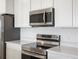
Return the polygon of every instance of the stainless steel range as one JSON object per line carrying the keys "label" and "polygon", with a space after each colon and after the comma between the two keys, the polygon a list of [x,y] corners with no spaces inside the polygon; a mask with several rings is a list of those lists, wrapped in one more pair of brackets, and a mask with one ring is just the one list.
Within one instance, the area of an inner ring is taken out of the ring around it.
{"label": "stainless steel range", "polygon": [[22,45],[22,59],[47,59],[47,51],[46,50],[50,48],[57,47],[55,46],[60,46],[60,35],[53,35],[41,34],[37,34],[37,41],[32,43]]}

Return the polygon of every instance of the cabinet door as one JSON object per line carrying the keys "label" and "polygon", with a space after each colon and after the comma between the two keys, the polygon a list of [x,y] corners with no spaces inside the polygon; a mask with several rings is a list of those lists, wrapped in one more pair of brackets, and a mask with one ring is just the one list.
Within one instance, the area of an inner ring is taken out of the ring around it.
{"label": "cabinet door", "polygon": [[30,0],[15,0],[14,3],[14,7],[15,19],[15,27],[29,27],[29,17],[30,5]]}
{"label": "cabinet door", "polygon": [[54,0],[42,0],[42,9],[47,8],[53,7],[54,5],[53,6],[54,2],[53,4]]}
{"label": "cabinet door", "polygon": [[54,4],[55,12],[55,26],[58,27],[72,27],[72,0],[54,0]]}
{"label": "cabinet door", "polygon": [[16,45],[11,44],[7,44],[6,51],[6,59],[21,59],[21,50],[20,49],[22,48]]}
{"label": "cabinet door", "polygon": [[31,0],[31,11],[36,10],[37,10],[41,9],[41,5],[42,7],[41,2],[43,0]]}
{"label": "cabinet door", "polygon": [[58,53],[59,54],[55,53],[48,53],[48,59],[79,59],[77,57],[69,55]]}
{"label": "cabinet door", "polygon": [[6,0],[0,0],[0,14],[2,14],[6,12],[6,6],[5,3],[6,5]]}
{"label": "cabinet door", "polygon": [[14,14],[14,0],[7,0],[6,3],[6,13],[13,14]]}
{"label": "cabinet door", "polygon": [[78,27],[78,0],[73,0],[73,27]]}

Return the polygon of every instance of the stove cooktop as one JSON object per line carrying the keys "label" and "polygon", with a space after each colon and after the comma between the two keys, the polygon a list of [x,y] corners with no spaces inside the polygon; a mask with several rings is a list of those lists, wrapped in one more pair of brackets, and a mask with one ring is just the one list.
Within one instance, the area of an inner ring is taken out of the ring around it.
{"label": "stove cooktop", "polygon": [[45,43],[36,42],[32,42],[34,43],[25,44],[22,46],[22,50],[34,53],[44,55],[46,55],[46,50],[53,47],[56,47],[58,45],[54,45]]}

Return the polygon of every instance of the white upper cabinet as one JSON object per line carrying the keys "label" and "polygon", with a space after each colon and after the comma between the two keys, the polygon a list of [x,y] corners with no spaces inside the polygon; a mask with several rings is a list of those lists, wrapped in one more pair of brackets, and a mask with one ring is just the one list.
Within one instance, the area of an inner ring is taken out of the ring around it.
{"label": "white upper cabinet", "polygon": [[[46,8],[51,8],[49,7],[55,8],[55,16],[54,14],[55,20],[55,27],[78,27],[78,17],[77,12],[78,14],[78,8],[77,10],[78,6],[78,0],[14,0],[14,7],[15,21],[15,27],[30,27],[29,21],[30,19],[29,15],[30,13],[28,12],[32,11]],[[5,9],[4,8],[6,7],[3,5],[4,4],[0,4],[0,6],[1,8],[0,9],[0,13],[4,11]],[[1,5],[2,5],[4,6],[3,8]],[[4,0],[1,1],[3,2]]]}
{"label": "white upper cabinet", "polygon": [[72,18],[72,6],[73,8],[72,4],[72,0],[54,0],[54,4],[55,12],[55,26],[58,27],[72,27],[72,21],[73,23]]}
{"label": "white upper cabinet", "polygon": [[78,0],[73,0],[73,27],[78,27]]}
{"label": "white upper cabinet", "polygon": [[0,14],[2,14],[6,12],[6,0],[0,0]]}
{"label": "white upper cabinet", "polygon": [[36,10],[47,8],[53,7],[53,3],[54,5],[53,0],[31,0],[31,11]]}
{"label": "white upper cabinet", "polygon": [[49,8],[54,6],[54,0],[42,0],[42,9],[47,8]]}
{"label": "white upper cabinet", "polygon": [[14,14],[14,0],[7,0],[6,3],[6,13],[13,14]]}
{"label": "white upper cabinet", "polygon": [[30,2],[31,6],[31,11],[36,10],[42,9],[41,8],[42,4],[42,0],[31,0],[31,4]]}
{"label": "white upper cabinet", "polygon": [[30,6],[30,0],[15,0],[14,3],[14,8],[15,20],[15,27],[30,27],[29,24],[29,18]]}
{"label": "white upper cabinet", "polygon": [[78,27],[78,0],[54,0],[54,4],[55,12],[55,27]]}

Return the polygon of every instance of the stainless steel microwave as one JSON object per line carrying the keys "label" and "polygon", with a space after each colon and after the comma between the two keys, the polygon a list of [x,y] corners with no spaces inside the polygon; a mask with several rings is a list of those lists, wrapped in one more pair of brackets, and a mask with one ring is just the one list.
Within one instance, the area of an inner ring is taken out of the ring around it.
{"label": "stainless steel microwave", "polygon": [[30,25],[33,26],[54,26],[55,25],[54,22],[55,24],[54,17],[54,8],[48,8],[39,10],[31,11],[30,14]]}

